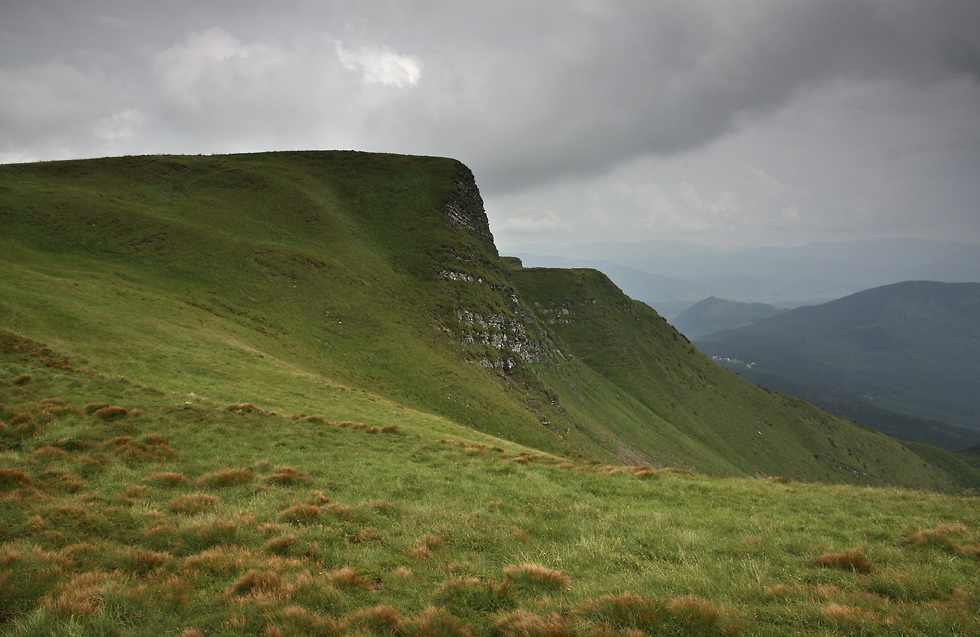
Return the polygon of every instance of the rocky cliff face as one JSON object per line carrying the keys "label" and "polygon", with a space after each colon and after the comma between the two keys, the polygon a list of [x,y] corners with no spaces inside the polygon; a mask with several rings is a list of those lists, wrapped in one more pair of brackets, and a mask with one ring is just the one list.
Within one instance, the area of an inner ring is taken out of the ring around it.
{"label": "rocky cliff face", "polygon": [[496,249],[481,195],[473,174],[470,169],[460,162],[453,177],[453,190],[445,209],[445,214],[459,227],[470,231],[492,246]]}
{"label": "rocky cliff face", "polygon": [[473,174],[465,165],[459,164],[453,176],[453,189],[445,208],[445,214],[456,226],[476,237],[492,253],[484,256],[478,251],[469,251],[458,246],[445,246],[452,266],[438,270],[438,274],[450,285],[457,304],[450,317],[446,317],[444,328],[459,343],[493,352],[490,356],[476,355],[474,363],[487,368],[509,371],[521,364],[539,362],[553,356],[553,347],[542,327],[536,325],[508,280],[506,270],[499,260],[482,199]]}

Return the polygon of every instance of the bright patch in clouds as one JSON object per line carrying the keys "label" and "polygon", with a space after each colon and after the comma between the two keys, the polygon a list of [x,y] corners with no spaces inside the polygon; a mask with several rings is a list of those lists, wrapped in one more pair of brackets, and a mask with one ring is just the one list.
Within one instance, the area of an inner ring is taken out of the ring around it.
{"label": "bright patch in clouds", "polygon": [[496,230],[504,233],[515,234],[549,234],[566,230],[567,224],[563,222],[553,210],[549,210],[542,216],[521,216],[509,217],[496,226]]}
{"label": "bright patch in clouds", "polygon": [[364,82],[370,84],[378,84],[403,88],[417,84],[421,76],[421,63],[416,57],[398,54],[386,47],[367,46],[355,49],[348,49],[338,40],[335,44],[337,55],[343,66],[350,71],[359,71]]}
{"label": "bright patch in clouds", "polygon": [[140,111],[133,109],[126,109],[121,111],[116,111],[112,115],[101,118],[95,128],[95,132],[98,137],[109,142],[123,142],[132,140],[137,138],[145,122],[145,117]]}
{"label": "bright patch in clouds", "polygon": [[268,78],[289,62],[288,53],[277,47],[258,42],[246,43],[220,28],[213,28],[201,33],[194,33],[188,36],[183,44],[176,45],[159,53],[155,59],[155,69],[161,93],[174,105],[190,111],[197,111],[213,105],[214,101],[208,101],[214,94],[257,93],[269,84]]}

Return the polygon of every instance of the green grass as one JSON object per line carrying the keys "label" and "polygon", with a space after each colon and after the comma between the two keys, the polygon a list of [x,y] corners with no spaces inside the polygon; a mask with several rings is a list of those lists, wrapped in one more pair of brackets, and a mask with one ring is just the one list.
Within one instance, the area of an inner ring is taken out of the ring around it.
{"label": "green grass", "polygon": [[[900,442],[822,411],[792,397],[761,390],[696,353],[694,347],[647,306],[627,298],[601,273],[591,270],[559,270],[534,268],[513,271],[515,284],[527,298],[534,300],[544,322],[578,363],[594,373],[613,385],[603,400],[595,401],[586,408],[611,411],[615,404],[631,400],[630,415],[642,414],[641,423],[629,423],[628,417],[607,413],[605,420],[616,439],[641,452],[633,457],[654,464],[686,467],[717,475],[757,475],[784,476],[806,481],[845,481],[868,485],[898,485],[912,487],[968,489],[977,487],[979,474],[952,455],[926,446]],[[561,378],[555,378],[553,386],[560,392]],[[574,409],[574,394],[569,397],[568,410]]]}
{"label": "green grass", "polygon": [[[980,628],[980,502],[973,498],[899,489],[806,484],[785,480],[707,478],[686,472],[572,461],[501,441],[469,442],[420,436],[415,413],[405,410],[372,424],[282,413],[247,404],[223,404],[133,385],[125,380],[79,371],[74,361],[9,333],[0,340],[0,420],[5,450],[0,456],[0,630],[9,635],[198,634],[625,634],[728,635],[975,634]],[[105,404],[126,409],[108,418]]]}
{"label": "green grass", "polygon": [[[980,533],[976,469],[945,451],[900,443],[781,395],[761,390],[710,363],[650,309],[629,299],[594,271],[523,270],[500,258],[485,234],[456,225],[444,212],[467,170],[454,160],[351,153],[272,153],[242,156],[129,158],[0,166],[0,632],[11,635],[463,634],[486,635],[976,634]],[[523,356],[535,359],[504,369],[493,364]],[[483,211],[471,200],[463,210],[479,221]]]}
{"label": "green grass", "polygon": [[[480,433],[568,457],[685,468],[716,476],[782,475],[801,480],[918,487],[956,491],[980,486],[980,474],[953,457],[928,456],[843,420],[743,382],[707,360],[648,307],[630,300],[597,271],[525,270],[501,260],[489,238],[454,224],[443,210],[463,193],[456,184],[472,177],[454,160],[345,152],[323,152],[194,157],[137,157],[0,166],[0,327],[49,343],[84,367],[123,377],[143,386],[225,402],[253,402],[281,412],[316,411],[331,420],[377,421],[407,409],[419,412],[418,427],[437,439],[462,424],[477,441]],[[533,349],[535,362],[489,370],[485,366],[521,359],[518,347]],[[486,220],[478,201],[469,199],[462,208],[477,222]]]}

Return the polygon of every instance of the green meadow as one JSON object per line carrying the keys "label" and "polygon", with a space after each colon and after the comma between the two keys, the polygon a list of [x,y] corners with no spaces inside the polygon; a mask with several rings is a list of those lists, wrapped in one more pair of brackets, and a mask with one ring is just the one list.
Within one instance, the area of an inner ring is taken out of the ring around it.
{"label": "green meadow", "polygon": [[319,414],[279,414],[248,403],[224,404],[93,374],[35,342],[5,333],[0,367],[4,454],[0,477],[0,595],[5,635],[318,635],[322,634],[669,635],[971,635],[980,630],[980,505],[976,498],[902,489],[803,484],[788,479],[712,478],[681,471],[571,460],[476,434],[460,439],[422,435],[428,419],[405,408],[383,404],[369,423],[329,420]]}
{"label": "green meadow", "polygon": [[[525,269],[496,253],[468,170],[453,160],[353,153],[275,153],[243,156],[125,158],[0,166],[0,635],[980,635],[980,472],[952,453],[894,440],[789,397],[760,389],[709,362],[648,307],[629,299],[598,272]],[[445,215],[448,206],[462,211],[462,222]]]}

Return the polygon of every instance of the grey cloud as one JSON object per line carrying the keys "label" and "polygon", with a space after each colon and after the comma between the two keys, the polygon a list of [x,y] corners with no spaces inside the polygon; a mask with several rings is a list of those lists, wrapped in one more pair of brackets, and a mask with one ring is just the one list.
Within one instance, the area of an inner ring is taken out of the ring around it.
{"label": "grey cloud", "polygon": [[[897,1],[893,0],[784,0],[628,2],[570,0],[478,2],[363,0],[349,2],[222,0],[146,2],[36,0],[5,8],[0,27],[0,156],[102,155],[111,152],[212,152],[298,148],[346,148],[454,156],[473,166],[487,195],[514,193],[563,180],[588,179],[647,156],[672,157],[698,151],[773,115],[802,96],[844,83],[873,86],[882,82],[911,92],[927,90],[957,76],[980,81],[980,4],[974,0]],[[977,127],[968,111],[963,122],[970,140]],[[393,66],[368,67],[380,51]]]}

